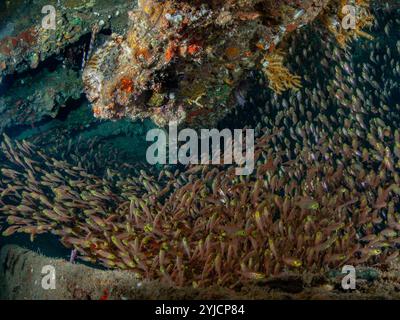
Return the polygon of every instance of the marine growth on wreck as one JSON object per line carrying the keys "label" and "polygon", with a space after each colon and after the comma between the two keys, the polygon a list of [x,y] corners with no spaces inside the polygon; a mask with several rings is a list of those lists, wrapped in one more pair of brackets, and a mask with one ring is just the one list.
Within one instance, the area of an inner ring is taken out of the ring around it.
{"label": "marine growth on wreck", "polygon": [[[33,243],[51,233],[64,247],[73,252],[72,262],[128,272],[141,281],[154,281],[173,287],[201,290],[216,286],[236,292],[265,288],[260,297],[269,297],[271,280],[287,276],[320,280],[308,283],[326,297],[337,293],[338,275],[345,265],[372,270],[378,274],[377,281],[361,285],[360,292],[371,293],[378,287],[392,298],[394,283],[400,280],[390,272],[399,267],[400,221],[400,101],[400,9],[388,2],[361,0],[340,0],[272,1],[268,0],[176,1],[139,0],[130,4],[118,1],[105,7],[91,0],[79,8],[70,0],[55,8],[64,13],[57,36],[37,25],[29,25],[27,30],[36,30],[27,38],[26,31],[13,23],[10,6],[7,23],[0,25],[0,128],[2,132],[0,159],[0,229],[6,239],[25,233]],[[255,129],[254,170],[251,175],[235,175],[235,164],[150,165],[146,160],[146,132],[152,128],[166,129],[171,122],[182,128]],[[39,51],[37,64],[30,61]],[[25,81],[35,80],[28,90]]]}

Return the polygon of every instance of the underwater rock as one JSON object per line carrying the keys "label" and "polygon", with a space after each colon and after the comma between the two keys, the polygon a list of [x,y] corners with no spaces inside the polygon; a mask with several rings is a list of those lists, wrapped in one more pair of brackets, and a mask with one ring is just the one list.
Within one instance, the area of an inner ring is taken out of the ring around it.
{"label": "underwater rock", "polygon": [[101,2],[92,0],[80,1],[62,1],[54,5],[56,16],[56,29],[43,30],[41,23],[45,14],[41,13],[43,6],[48,5],[47,1],[36,1],[28,5],[26,0],[17,0],[0,4],[0,132],[13,126],[34,126],[44,119],[50,117],[55,118],[62,107],[68,107],[68,102],[79,99],[82,92],[81,70],[87,56],[95,45],[94,40],[99,41],[110,28],[116,31],[123,31],[127,23],[127,15],[120,14],[136,6],[135,2],[127,2],[119,0],[111,2]]}
{"label": "underwater rock", "polygon": [[65,106],[70,99],[79,99],[82,92],[82,88],[80,84],[80,72],[60,67],[51,73],[48,69],[44,69],[33,75],[28,75],[20,79],[14,81],[3,95],[0,95],[0,132],[7,128],[14,126],[19,126],[32,125],[48,117],[56,117],[61,107]]}
{"label": "underwater rock", "polygon": [[0,4],[2,10],[0,16],[5,25],[0,24],[0,84],[5,75],[22,72],[37,67],[39,61],[43,61],[52,56],[58,54],[70,45],[79,41],[83,36],[91,33],[94,25],[98,25],[99,31],[112,27],[116,30],[123,30],[127,17],[118,13],[127,11],[135,6],[135,1],[129,2],[117,0],[111,2],[103,1],[98,3],[94,0],[78,1],[62,1],[54,5],[56,14],[56,29],[42,29],[42,19],[46,16],[41,11],[44,6],[49,5],[47,0],[33,2],[22,0],[17,0]]}
{"label": "underwater rock", "polygon": [[299,79],[281,65],[283,59],[277,58],[267,62],[268,56],[288,33],[310,22],[318,16],[329,1],[325,0],[289,1],[231,1],[139,1],[139,9],[129,13],[130,24],[126,37],[114,35],[112,40],[96,51],[88,63],[83,74],[83,80],[88,99],[92,102],[94,116],[105,119],[120,119],[125,117],[133,119],[151,118],[157,125],[164,126],[171,121],[193,125],[212,125],[229,113],[235,105],[235,90],[249,71],[257,68],[268,67],[266,63],[277,66],[272,73],[283,73],[275,79],[278,83],[272,87],[280,92],[290,88],[297,89],[300,85]]}

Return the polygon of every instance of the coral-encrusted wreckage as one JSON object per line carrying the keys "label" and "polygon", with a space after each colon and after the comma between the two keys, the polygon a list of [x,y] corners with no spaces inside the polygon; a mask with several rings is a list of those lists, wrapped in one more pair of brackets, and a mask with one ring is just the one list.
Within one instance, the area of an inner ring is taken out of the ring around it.
{"label": "coral-encrusted wreckage", "polygon": [[107,119],[118,119],[126,117],[133,119],[151,118],[157,125],[164,126],[170,121],[192,125],[213,125],[235,107],[234,94],[235,90],[250,70],[263,68],[269,80],[271,88],[280,93],[288,89],[296,89],[301,85],[299,77],[291,74],[283,65],[283,59],[275,50],[286,35],[316,18],[329,1],[273,1],[269,0],[239,1],[228,1],[139,1],[139,10],[130,13],[131,24],[126,37],[114,35],[114,39],[106,44],[93,55],[84,71],[83,78],[87,95],[93,106],[93,112],[96,117]]}
{"label": "coral-encrusted wreckage", "polygon": [[[56,29],[44,29],[41,22],[45,15],[41,13],[42,8],[52,3],[44,0],[31,1],[25,0],[14,0],[12,1],[0,1],[0,132],[16,126],[32,126],[46,119],[56,117],[60,110],[65,110],[70,102],[78,99],[83,93],[81,74],[82,57],[85,51],[92,32],[96,30],[100,33],[105,32],[112,25],[114,32],[121,32],[126,28],[127,18],[126,12],[135,8],[135,1],[116,0],[112,2],[89,0],[71,0],[55,1],[56,17]],[[100,36],[94,38],[100,40]]]}

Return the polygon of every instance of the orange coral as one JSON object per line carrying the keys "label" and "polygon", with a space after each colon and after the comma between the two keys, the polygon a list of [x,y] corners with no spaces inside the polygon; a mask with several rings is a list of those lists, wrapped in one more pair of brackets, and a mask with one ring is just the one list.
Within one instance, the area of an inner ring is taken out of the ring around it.
{"label": "orange coral", "polygon": [[267,55],[264,58],[263,64],[264,68],[263,70],[269,81],[269,87],[278,94],[281,94],[288,89],[298,90],[301,86],[300,76],[295,75],[291,74],[289,70],[283,65],[283,56],[281,50],[276,50],[275,52]]}
{"label": "orange coral", "polygon": [[176,50],[177,48],[175,44],[171,43],[167,49],[165,53],[165,58],[166,62],[170,62],[175,56],[176,54]]}
{"label": "orange coral", "polygon": [[133,82],[131,79],[125,77],[121,79],[121,84],[120,86],[121,90],[125,91],[125,92],[129,93],[133,92],[134,89]]}
{"label": "orange coral", "polygon": [[145,48],[140,48],[136,50],[135,54],[135,58],[138,60],[140,58],[142,58],[147,61],[150,60],[151,56],[149,49]]}
{"label": "orange coral", "polygon": [[334,17],[330,17],[326,16],[324,21],[329,31],[333,33],[341,47],[345,48],[351,41],[356,39],[360,37],[365,38],[369,40],[374,40],[373,36],[362,30],[368,28],[372,26],[375,18],[370,12],[368,8],[369,6],[369,0],[355,0],[356,12],[356,23],[354,28],[350,28],[346,29],[343,27],[341,22],[345,20],[345,14],[343,10],[347,4],[347,1],[341,0],[340,2],[338,11]]}
{"label": "orange coral", "polygon": [[291,32],[292,32],[297,29],[298,25],[299,24],[293,23],[290,24],[286,26],[286,31]]}
{"label": "orange coral", "polygon": [[188,48],[188,52],[190,55],[194,55],[195,54],[201,50],[201,46],[200,46],[196,44],[192,44],[191,45],[190,44]]}
{"label": "orange coral", "polygon": [[98,117],[100,114],[101,113],[100,108],[96,107],[93,107],[93,113],[95,117]]}
{"label": "orange coral", "polygon": [[228,59],[236,59],[240,54],[240,49],[236,47],[229,47],[225,50],[225,54]]}

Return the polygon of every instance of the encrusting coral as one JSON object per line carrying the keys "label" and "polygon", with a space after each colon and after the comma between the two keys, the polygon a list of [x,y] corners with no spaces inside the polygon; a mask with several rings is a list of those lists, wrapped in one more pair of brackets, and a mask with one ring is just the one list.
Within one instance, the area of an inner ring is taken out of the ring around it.
{"label": "encrusting coral", "polygon": [[374,22],[374,16],[369,12],[370,0],[355,0],[349,1],[341,0],[339,1],[332,1],[330,8],[325,15],[323,19],[325,24],[329,30],[329,31],[333,33],[341,47],[347,47],[348,43],[360,37],[372,40],[373,38],[371,35],[364,31],[365,28],[370,28]]}
{"label": "encrusting coral", "polygon": [[[255,1],[175,1],[171,0],[160,2],[150,1],[139,1],[138,10],[129,13],[131,24],[125,36],[114,35],[112,39],[94,53],[83,73],[83,78],[86,93],[93,106],[94,116],[106,119],[119,119],[125,117],[133,119],[151,118],[157,125],[164,126],[173,121],[197,126],[212,125],[232,111],[235,105],[235,91],[242,80],[252,69],[261,69],[261,61],[266,54],[272,53],[286,35],[315,19],[322,11],[328,0],[284,1],[259,0]],[[280,91],[298,86],[297,77],[292,77],[283,66],[278,70],[282,75],[271,78],[274,82],[271,87]]]}
{"label": "encrusting coral", "polygon": [[[369,11],[369,1],[357,0],[348,2],[336,0],[278,1],[263,0],[251,1],[168,1],[159,2],[151,1],[140,1],[138,10],[130,13],[131,24],[125,37],[114,35],[114,39],[98,50],[91,59],[83,75],[87,96],[92,103],[95,117],[109,119],[119,119],[123,117],[134,119],[151,118],[158,126],[166,126],[170,120],[195,126],[214,125],[233,110],[235,106],[235,93],[241,81],[251,70],[262,69],[268,78],[270,88],[279,94],[288,89],[297,89],[300,85],[300,77],[291,74],[282,64],[281,52],[277,48],[288,34],[321,16],[325,24],[343,47],[351,40],[361,37],[372,38],[363,29],[372,25],[373,18]],[[345,28],[343,24],[347,17],[344,11],[345,5],[355,7],[355,24],[353,28]]]}
{"label": "encrusting coral", "polygon": [[281,51],[277,50],[272,53],[265,56],[263,62],[263,71],[267,78],[269,82],[269,86],[272,90],[278,94],[282,94],[285,90],[292,89],[296,90],[301,86],[301,82],[300,77],[292,74],[290,72],[283,64],[283,56]]}

